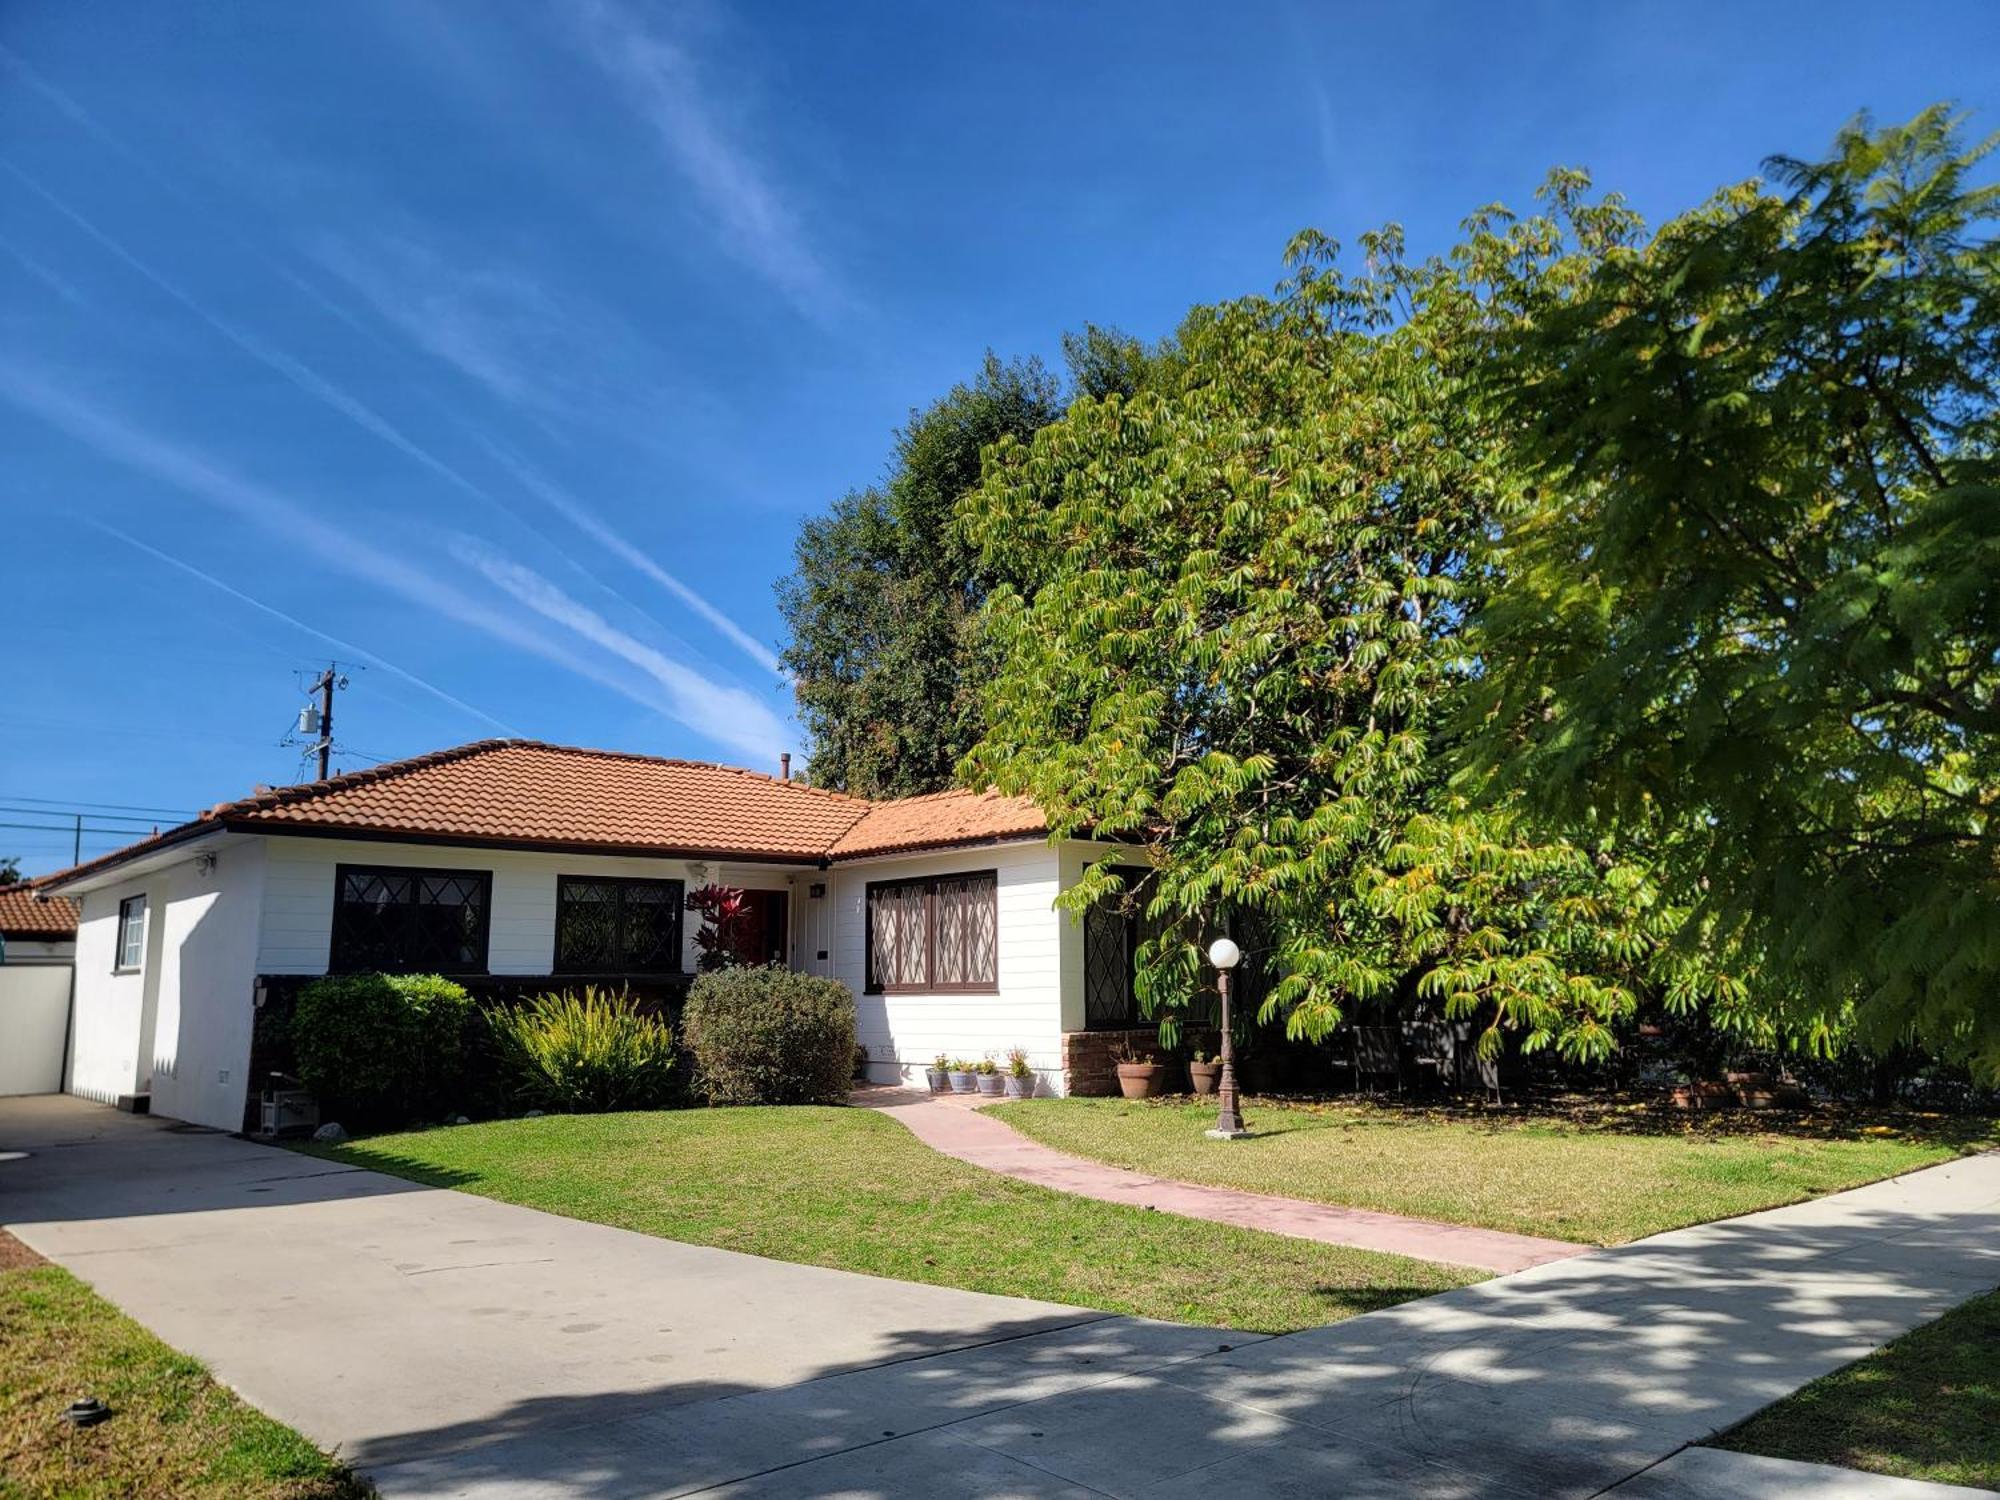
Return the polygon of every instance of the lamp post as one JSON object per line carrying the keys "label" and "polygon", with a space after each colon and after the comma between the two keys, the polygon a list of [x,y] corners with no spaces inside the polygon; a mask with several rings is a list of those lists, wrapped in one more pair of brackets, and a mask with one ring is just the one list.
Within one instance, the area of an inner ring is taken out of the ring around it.
{"label": "lamp post", "polygon": [[1217,972],[1221,1019],[1221,1032],[1219,1053],[1220,1073],[1218,1089],[1219,1109],[1216,1125],[1205,1133],[1210,1138],[1227,1140],[1241,1138],[1249,1134],[1240,1115],[1233,1063],[1233,1032],[1231,1014],[1232,971],[1242,957],[1238,945],[1227,937],[1219,937],[1208,948],[1207,956]]}

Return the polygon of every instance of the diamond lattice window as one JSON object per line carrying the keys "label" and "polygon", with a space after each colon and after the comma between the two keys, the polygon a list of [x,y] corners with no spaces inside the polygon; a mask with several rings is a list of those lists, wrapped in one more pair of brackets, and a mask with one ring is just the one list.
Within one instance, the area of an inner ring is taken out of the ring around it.
{"label": "diamond lattice window", "polygon": [[867,887],[867,987],[870,992],[987,991],[997,987],[997,874],[989,871],[922,879],[872,883]]}
{"label": "diamond lattice window", "polygon": [[336,898],[328,962],[331,972],[442,973],[477,973],[486,971],[491,872],[340,866],[336,873]]}

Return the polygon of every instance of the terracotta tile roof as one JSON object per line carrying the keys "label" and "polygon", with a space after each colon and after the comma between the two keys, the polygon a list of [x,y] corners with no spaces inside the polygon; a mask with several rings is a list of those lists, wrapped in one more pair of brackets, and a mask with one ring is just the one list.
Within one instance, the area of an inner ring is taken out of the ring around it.
{"label": "terracotta tile roof", "polygon": [[1047,830],[1042,814],[1029,799],[1002,796],[996,792],[952,791],[871,804],[865,815],[837,839],[826,853],[834,860],[889,853],[965,845],[1044,834]]}
{"label": "terracotta tile roof", "polygon": [[744,770],[704,763],[580,749],[522,741],[485,741],[220,805],[204,816],[237,828],[281,830],[287,826],[567,846],[813,860],[869,810],[865,801]]}
{"label": "terracotta tile roof", "polygon": [[877,803],[728,766],[513,740],[487,740],[216,805],[193,822],[42,880],[41,884],[65,883],[180,841],[221,830],[409,837],[425,841],[771,860],[807,863],[1039,835],[1046,827],[1031,803],[990,793],[955,792]]}
{"label": "terracotta tile roof", "polygon": [[78,905],[70,898],[38,895],[35,882],[0,886],[0,936],[15,938],[60,941],[74,939],[78,920]]}

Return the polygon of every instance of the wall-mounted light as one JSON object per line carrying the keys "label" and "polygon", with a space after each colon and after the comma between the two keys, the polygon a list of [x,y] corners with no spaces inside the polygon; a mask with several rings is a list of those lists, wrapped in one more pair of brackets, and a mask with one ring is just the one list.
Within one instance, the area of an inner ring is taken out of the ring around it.
{"label": "wall-mounted light", "polygon": [[204,875],[211,874],[216,868],[218,856],[214,851],[205,851],[197,856],[196,863],[198,871]]}

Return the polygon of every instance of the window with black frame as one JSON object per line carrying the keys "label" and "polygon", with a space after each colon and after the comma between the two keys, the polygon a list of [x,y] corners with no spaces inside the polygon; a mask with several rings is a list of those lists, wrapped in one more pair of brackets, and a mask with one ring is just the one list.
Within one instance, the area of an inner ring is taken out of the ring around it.
{"label": "window with black frame", "polygon": [[1090,1029],[1122,1029],[1138,1027],[1143,1021],[1133,984],[1138,945],[1154,932],[1154,925],[1143,913],[1145,896],[1140,887],[1147,873],[1143,868],[1121,867],[1116,871],[1124,881],[1124,891],[1100,899],[1086,912],[1084,920],[1084,982],[1085,1026]]}
{"label": "window with black frame", "polygon": [[682,970],[682,919],[684,887],[682,881],[585,876],[559,876],[556,930],[556,970],[566,974],[672,974]]}
{"label": "window with black frame", "polygon": [[486,871],[340,865],[336,871],[336,894],[329,959],[331,973],[367,972],[466,974],[486,972],[492,874]]}

